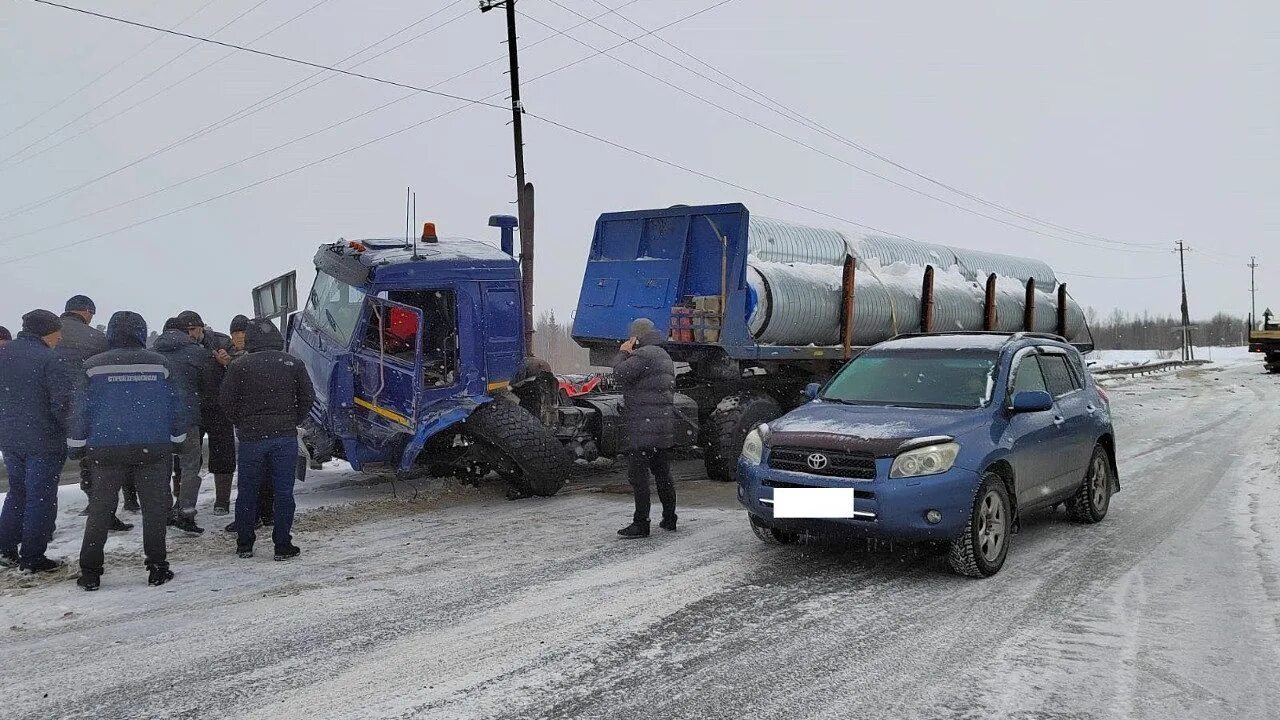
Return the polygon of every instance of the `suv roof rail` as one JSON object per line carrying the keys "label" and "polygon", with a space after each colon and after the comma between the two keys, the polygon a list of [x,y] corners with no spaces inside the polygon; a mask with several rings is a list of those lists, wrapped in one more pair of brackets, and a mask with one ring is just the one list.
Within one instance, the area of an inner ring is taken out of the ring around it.
{"label": "suv roof rail", "polygon": [[899,333],[890,339],[921,337],[948,336],[998,336],[1007,337],[1008,341],[1012,341],[1031,338],[1051,340],[1067,344],[1072,344],[1062,336],[1051,333],[1027,331],[1017,331],[1013,332],[1003,331],[957,330],[952,331]]}

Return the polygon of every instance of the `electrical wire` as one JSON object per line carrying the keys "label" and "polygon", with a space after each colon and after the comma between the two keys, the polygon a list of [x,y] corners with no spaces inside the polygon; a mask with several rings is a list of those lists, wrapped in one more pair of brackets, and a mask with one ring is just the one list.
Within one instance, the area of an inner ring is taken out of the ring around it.
{"label": "electrical wire", "polygon": [[[218,130],[238,122],[320,85],[337,76],[331,74],[325,79],[286,95],[291,90],[325,73],[318,71],[278,91],[162,147],[102,174],[12,210],[1,216],[0,220],[5,220],[39,208],[65,196],[96,184],[121,172]],[[455,0],[449,4],[397,31],[348,55],[334,64],[340,65],[460,4],[466,0]],[[357,67],[395,50],[410,42],[420,39],[453,23],[470,13],[464,13],[445,22],[434,26],[402,43],[364,59],[351,67]],[[91,213],[72,219],[77,220],[98,213]],[[42,229],[60,226],[67,223],[63,222]],[[9,239],[31,234],[24,233]],[[405,98],[417,95],[412,93]],[[430,87],[439,87],[439,83]]]}
{"label": "electrical wire", "polygon": [[[69,101],[97,83],[120,67],[137,57],[161,40],[160,36],[153,38],[138,50],[119,61],[106,70],[96,76],[91,80],[47,107],[19,125],[0,135],[0,143]],[[164,0],[153,0],[143,11],[144,15]],[[88,57],[88,52],[79,57],[83,59]]]}
{"label": "electrical wire", "polygon": [[[144,98],[65,137],[58,141],[22,158],[8,167],[16,167],[79,138],[91,132],[106,123],[128,113],[173,89],[187,82],[224,61],[236,53],[236,50],[231,50],[194,71],[163,87]],[[333,0],[317,0],[319,1],[250,40],[250,43],[256,42],[272,34]]]}
{"label": "electrical wire", "polygon": [[[883,154],[840,134],[698,57],[660,36],[654,35],[655,39],[768,102],[772,107],[762,106],[837,141],[921,179],[984,205],[1039,224],[1088,239],[1092,239],[1107,243],[1145,247],[1160,247],[1155,243],[1139,243],[1115,240],[1093,233],[1082,231],[1039,218],[984,198],[949,184],[902,164]],[[728,91],[759,104],[739,91],[684,65],[679,66]],[[636,28],[644,30],[644,26],[615,10],[616,15]],[[643,45],[638,46],[670,61],[664,56]],[[609,7],[599,0],[592,0],[596,5],[608,9]],[[555,5],[565,7],[558,2],[550,0]]]}
{"label": "electrical wire", "polygon": [[1172,273],[1159,275],[1137,276],[1124,276],[1102,275],[1060,271],[1055,271],[1055,274],[1070,277],[1107,280],[1120,280],[1131,281],[1148,280],[1165,279],[1177,277],[1179,273]]}
{"label": "electrical wire", "polygon": [[[266,155],[380,111],[409,99],[418,96],[417,92],[410,92],[393,100],[274,146],[160,188],[108,206],[32,230],[1,238],[0,243],[8,242],[57,228],[113,210],[156,195],[231,168]],[[115,174],[179,145],[181,140],[98,177],[38,202],[41,205]],[[508,56],[504,54],[489,61],[480,64],[433,84],[433,89],[488,66],[498,62],[505,62]],[[582,62],[578,60],[525,81],[528,84]],[[557,33],[540,39],[526,46],[526,51],[557,37],[563,33]],[[355,56],[405,31],[403,29],[351,55],[347,59]],[[19,209],[1,219],[5,219],[34,208],[34,205]],[[451,20],[411,39],[417,39],[452,22]],[[370,61],[396,48],[392,48],[364,60],[360,64]],[[489,100],[502,96],[505,91],[500,91],[483,98]],[[566,32],[587,23],[584,22],[566,29]],[[254,110],[252,114],[263,110],[271,105],[267,105]],[[317,85],[313,85],[298,91],[295,95]],[[641,0],[630,0],[627,5],[633,4]],[[287,100],[291,95],[276,101]],[[303,83],[305,79],[290,87]],[[420,24],[420,21],[408,27]],[[323,73],[316,73],[313,77]]]}
{"label": "electrical wire", "polygon": [[[50,138],[139,85],[191,52],[196,46],[192,45],[142,76],[124,88],[63,124],[57,128],[25,146],[16,152],[0,159],[0,168],[2,168],[14,158],[23,155],[26,151]],[[243,17],[249,12],[261,5],[267,0],[261,0],[260,2],[238,15],[230,21],[217,28],[214,32],[219,32]],[[217,0],[209,0],[180,23],[184,22],[205,9]],[[20,164],[29,158],[22,157],[16,164]]]}
{"label": "electrical wire", "polygon": [[[859,165],[717,103],[706,97],[652,73],[605,51],[611,59],[664,85],[780,138],[840,163],[862,173],[918,195],[928,198],[965,212],[1027,232],[1068,243],[1086,247],[1137,253],[1164,252],[1162,250],[1101,245],[1040,230],[964,206],[898,181]],[[690,69],[682,64],[648,48],[644,49],[684,69]],[[553,4],[573,14],[583,17],[578,13],[554,0],[548,0]],[[522,16],[535,23],[552,27],[522,11]],[[620,37],[625,36],[597,22],[596,25]],[[594,46],[570,35],[575,41],[594,50]]]}

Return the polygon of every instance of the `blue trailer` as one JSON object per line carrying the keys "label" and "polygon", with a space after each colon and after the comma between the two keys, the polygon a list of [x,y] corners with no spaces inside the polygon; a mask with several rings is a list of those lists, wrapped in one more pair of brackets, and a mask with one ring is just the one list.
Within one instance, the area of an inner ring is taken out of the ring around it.
{"label": "blue trailer", "polygon": [[696,405],[698,432],[709,478],[733,480],[743,440],[750,430],[805,402],[804,387],[827,379],[860,348],[904,333],[963,330],[1039,330],[1064,336],[1081,333],[1085,318],[1046,264],[1037,261],[875,235],[847,236],[842,233],[752,217],[744,205],[737,203],[606,213],[596,223],[573,325],[573,339],[591,351],[592,364],[608,364],[634,318],[643,317],[670,331],[669,354],[689,367],[678,378],[678,390]]}

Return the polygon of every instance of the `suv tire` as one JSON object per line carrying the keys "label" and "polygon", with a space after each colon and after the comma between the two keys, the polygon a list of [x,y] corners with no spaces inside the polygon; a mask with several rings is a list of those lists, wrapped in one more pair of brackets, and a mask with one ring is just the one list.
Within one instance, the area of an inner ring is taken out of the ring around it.
{"label": "suv tire", "polygon": [[989,577],[1000,570],[1007,556],[1013,516],[1009,495],[1003,479],[996,473],[989,471],[984,474],[976,493],[969,519],[960,535],[951,540],[948,555],[948,562],[953,571],[961,575],[972,577]]}
{"label": "suv tire", "polygon": [[1100,444],[1094,448],[1084,479],[1074,495],[1066,504],[1068,515],[1075,521],[1088,524],[1100,522],[1107,514],[1113,487],[1110,458],[1107,449]]}

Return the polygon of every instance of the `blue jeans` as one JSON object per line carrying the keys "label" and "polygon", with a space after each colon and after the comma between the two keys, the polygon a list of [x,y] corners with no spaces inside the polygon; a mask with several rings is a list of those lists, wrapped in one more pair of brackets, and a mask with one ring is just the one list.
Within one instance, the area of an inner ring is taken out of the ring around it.
{"label": "blue jeans", "polygon": [[252,546],[255,540],[254,528],[258,517],[259,488],[264,483],[270,483],[274,491],[273,525],[272,532],[274,544],[278,547],[290,545],[292,540],[291,531],[296,507],[293,492],[298,454],[298,440],[296,434],[285,437],[240,442],[238,450],[238,471],[235,515],[239,546]]}
{"label": "blue jeans", "polygon": [[64,454],[5,453],[4,460],[9,479],[9,489],[0,512],[0,551],[9,552],[19,551],[20,563],[25,564],[43,557],[53,531],[56,517],[59,480],[66,459]]}

